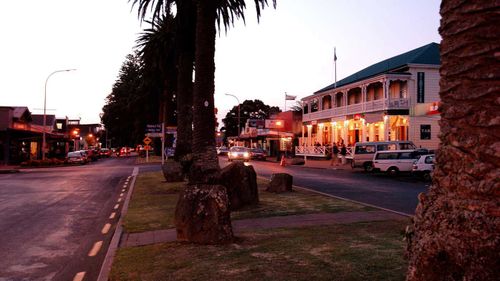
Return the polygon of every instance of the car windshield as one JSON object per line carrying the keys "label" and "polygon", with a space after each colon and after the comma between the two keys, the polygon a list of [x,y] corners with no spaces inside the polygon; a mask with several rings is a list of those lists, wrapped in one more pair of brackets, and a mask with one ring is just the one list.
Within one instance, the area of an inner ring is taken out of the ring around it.
{"label": "car windshield", "polygon": [[255,152],[263,152],[263,150],[259,148],[254,148],[250,151]]}
{"label": "car windshield", "polygon": [[233,147],[229,150],[232,152],[247,152],[247,148],[243,147]]}

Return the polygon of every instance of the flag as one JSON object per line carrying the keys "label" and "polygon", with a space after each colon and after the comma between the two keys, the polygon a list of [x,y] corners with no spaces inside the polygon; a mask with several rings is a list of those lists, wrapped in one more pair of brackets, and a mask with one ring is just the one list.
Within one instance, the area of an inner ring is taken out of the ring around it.
{"label": "flag", "polygon": [[297,96],[293,96],[291,95],[285,94],[285,100],[295,100]]}
{"label": "flag", "polygon": [[336,48],[334,48],[334,60],[336,63],[337,59],[336,52]]}

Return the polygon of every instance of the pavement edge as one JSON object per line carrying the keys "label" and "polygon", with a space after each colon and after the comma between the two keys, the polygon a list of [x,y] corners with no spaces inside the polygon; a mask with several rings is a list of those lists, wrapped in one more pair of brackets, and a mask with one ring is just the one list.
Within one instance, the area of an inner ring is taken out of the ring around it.
{"label": "pavement edge", "polygon": [[120,217],[117,223],[117,226],[114,233],[100,271],[99,275],[97,279],[99,281],[108,281],[109,273],[111,269],[114,257],[118,248],[122,233],[123,233],[122,222],[127,212],[130,199],[134,189],[137,176],[139,173],[139,167],[135,166],[132,173],[132,180],[130,184],[124,204],[121,210]]}

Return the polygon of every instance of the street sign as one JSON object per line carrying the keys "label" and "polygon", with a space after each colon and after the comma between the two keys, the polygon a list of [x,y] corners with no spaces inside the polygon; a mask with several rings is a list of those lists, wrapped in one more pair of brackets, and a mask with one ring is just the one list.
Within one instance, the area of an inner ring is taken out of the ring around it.
{"label": "street sign", "polygon": [[146,137],[151,137],[149,138],[154,137],[152,138],[157,137],[161,137],[162,135],[162,133],[146,133],[146,135],[145,133]]}
{"label": "street sign", "polygon": [[151,138],[147,137],[146,136],[143,140],[144,144],[148,145],[152,142]]}
{"label": "street sign", "polygon": [[147,124],[146,127],[146,132],[149,133],[161,133],[162,131],[162,124]]}

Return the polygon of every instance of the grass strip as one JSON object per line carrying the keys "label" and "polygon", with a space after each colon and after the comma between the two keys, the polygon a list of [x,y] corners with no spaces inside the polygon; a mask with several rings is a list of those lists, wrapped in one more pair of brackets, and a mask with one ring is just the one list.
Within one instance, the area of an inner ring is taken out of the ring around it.
{"label": "grass strip", "polygon": [[[139,174],[136,183],[129,208],[124,223],[124,228],[126,232],[130,233],[164,229],[175,227],[174,220],[175,208],[179,194],[185,186],[185,183],[166,183],[161,172],[149,172]],[[265,191],[268,181],[260,178],[258,179],[259,195],[260,203],[253,206],[248,206],[240,210],[230,213],[233,220],[302,214],[319,213],[324,212],[328,213],[360,211],[369,211],[375,209],[353,203],[328,197],[311,192],[300,190],[282,194],[270,193]]]}
{"label": "grass strip", "polygon": [[264,230],[244,232],[233,244],[218,246],[209,246],[186,244],[175,242],[148,246],[118,249],[110,276],[110,280],[273,280],[405,280],[406,262],[403,257],[404,242],[402,240],[404,228],[408,221],[383,221],[377,222],[281,229]]}

